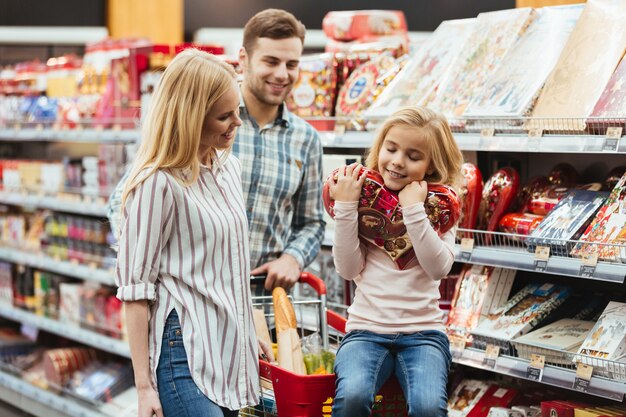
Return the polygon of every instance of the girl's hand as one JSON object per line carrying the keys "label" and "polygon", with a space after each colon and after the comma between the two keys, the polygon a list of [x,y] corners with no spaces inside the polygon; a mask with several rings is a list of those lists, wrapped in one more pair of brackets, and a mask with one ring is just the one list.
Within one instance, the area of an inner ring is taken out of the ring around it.
{"label": "girl's hand", "polygon": [[151,417],[155,416],[159,417],[163,417],[163,413],[160,402],[158,394],[154,388],[152,386],[144,388],[138,388],[138,400],[139,404],[138,413],[138,417]]}
{"label": "girl's hand", "polygon": [[258,338],[259,350],[259,357],[264,360],[268,362],[273,363],[275,362],[275,358],[273,352],[272,347],[262,340]]}
{"label": "girl's hand", "polygon": [[427,182],[423,180],[421,181],[414,181],[404,187],[399,193],[399,197],[400,203],[403,207],[407,207],[417,203],[424,203],[426,199],[428,191],[427,188]]}
{"label": "girl's hand", "polygon": [[348,202],[353,201],[358,201],[359,199],[362,187],[365,181],[366,174],[364,173],[359,177],[362,168],[362,164],[354,163],[344,168],[344,170],[339,170],[337,179],[334,185],[330,185],[330,196],[336,201]]}

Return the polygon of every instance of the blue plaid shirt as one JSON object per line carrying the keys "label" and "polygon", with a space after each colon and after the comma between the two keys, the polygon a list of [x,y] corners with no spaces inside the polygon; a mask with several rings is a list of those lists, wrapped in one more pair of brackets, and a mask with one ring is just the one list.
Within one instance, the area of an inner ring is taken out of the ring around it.
{"label": "blue plaid shirt", "polygon": [[[242,181],[250,232],[251,269],[277,258],[283,253],[293,255],[302,268],[313,261],[319,251],[324,233],[323,207],[321,198],[322,182],[322,145],[318,134],[310,125],[281,106],[278,118],[272,123],[260,128],[241,103],[240,116],[243,124],[239,127],[232,153],[240,159],[242,166]],[[113,231],[119,230],[121,195],[128,176],[124,176],[109,199],[108,215]]]}

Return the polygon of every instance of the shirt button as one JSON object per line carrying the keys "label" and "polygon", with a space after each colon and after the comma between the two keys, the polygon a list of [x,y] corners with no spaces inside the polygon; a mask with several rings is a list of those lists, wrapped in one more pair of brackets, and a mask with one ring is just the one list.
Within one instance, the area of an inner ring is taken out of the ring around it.
{"label": "shirt button", "polygon": [[172,342],[171,340],[169,343],[170,346],[173,346],[174,344],[173,340]]}

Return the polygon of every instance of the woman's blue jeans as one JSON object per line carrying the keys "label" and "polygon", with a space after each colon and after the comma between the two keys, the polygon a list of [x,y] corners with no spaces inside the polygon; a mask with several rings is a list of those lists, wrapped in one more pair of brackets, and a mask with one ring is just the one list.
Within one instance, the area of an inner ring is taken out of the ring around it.
{"label": "woman's blue jeans", "polygon": [[379,334],[358,329],[347,334],[338,350],[334,369],[337,376],[336,395],[332,410],[332,417],[370,417],[375,396],[390,376],[395,375],[406,398],[409,417],[438,417],[447,416],[447,382],[451,359],[448,337],[440,331],[431,330],[408,334]]}
{"label": "woman's blue jeans", "polygon": [[219,406],[207,398],[198,388],[191,376],[184,346],[181,328],[176,311],[174,309],[168,317],[165,326],[159,362],[157,369],[157,379],[158,391],[164,417],[236,417],[239,413]]}

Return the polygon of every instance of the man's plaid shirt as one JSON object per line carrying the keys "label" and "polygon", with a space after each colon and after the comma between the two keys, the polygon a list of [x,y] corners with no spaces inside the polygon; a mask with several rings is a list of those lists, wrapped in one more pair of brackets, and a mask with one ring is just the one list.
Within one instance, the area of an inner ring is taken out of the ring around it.
{"label": "man's plaid shirt", "polygon": [[[310,125],[281,106],[278,119],[260,129],[241,102],[240,115],[243,124],[239,127],[232,153],[240,159],[242,166],[242,180],[250,232],[251,269],[277,258],[284,252],[295,257],[303,267],[314,260],[320,248],[324,233],[321,193],[322,187],[322,145],[318,134]],[[119,229],[122,190],[128,177],[124,176],[109,199],[108,216],[115,235]]]}

